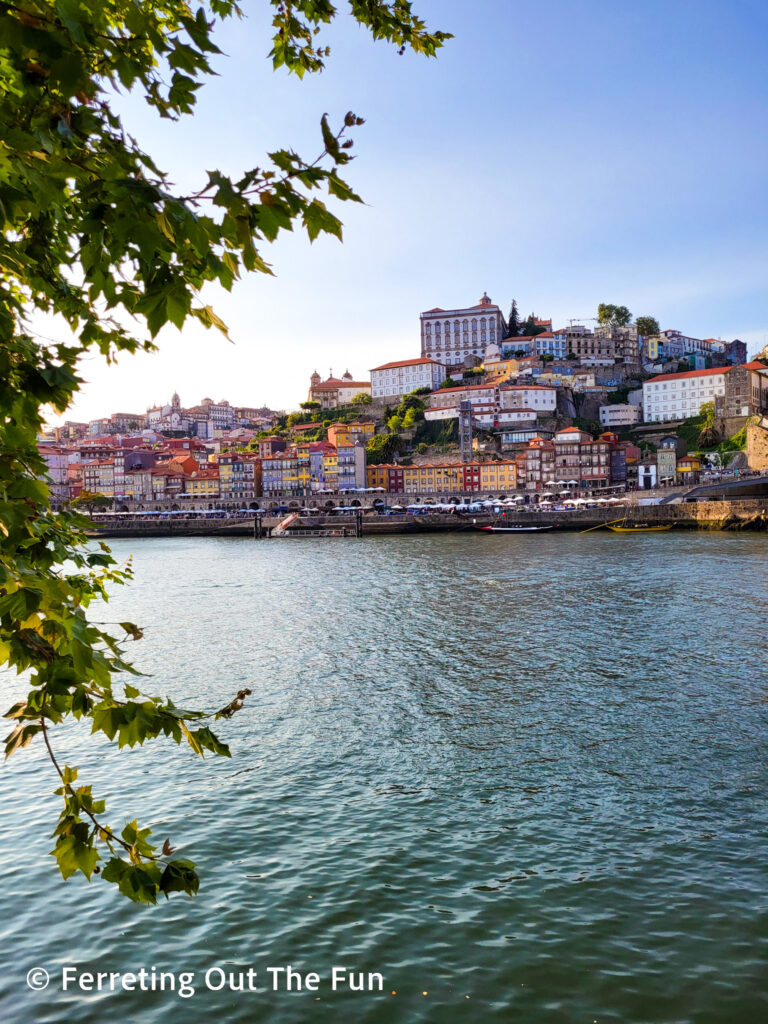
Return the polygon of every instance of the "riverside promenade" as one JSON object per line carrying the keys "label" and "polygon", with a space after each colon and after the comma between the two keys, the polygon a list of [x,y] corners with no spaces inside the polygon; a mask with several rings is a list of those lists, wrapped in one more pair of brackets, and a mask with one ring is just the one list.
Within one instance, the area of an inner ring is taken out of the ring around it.
{"label": "riverside promenade", "polygon": [[[501,515],[491,512],[404,512],[400,514],[380,514],[370,511],[341,515],[301,515],[282,536],[318,536],[319,530],[339,535],[345,525],[351,527],[359,522],[359,530],[347,530],[347,536],[362,536],[467,531],[481,525],[489,525],[502,518],[505,525],[536,526],[551,526],[563,531],[582,531],[626,518],[633,523],[645,525],[670,525],[675,529],[739,530],[768,530],[768,499],[743,499],[736,501],[692,502],[645,506],[601,507],[567,510],[508,510]],[[246,517],[214,519],[186,519],[174,518],[150,520],[126,516],[121,519],[95,522],[90,535],[108,537],[145,537],[200,536],[268,538],[285,519],[283,515],[255,515]]]}

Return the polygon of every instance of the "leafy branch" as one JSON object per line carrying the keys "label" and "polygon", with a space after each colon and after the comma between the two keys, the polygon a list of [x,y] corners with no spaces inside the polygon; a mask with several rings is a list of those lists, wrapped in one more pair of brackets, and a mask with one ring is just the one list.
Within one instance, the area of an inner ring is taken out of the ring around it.
{"label": "leafy branch", "polygon": [[[322,153],[309,163],[287,147],[270,153],[265,168],[256,167],[235,178],[210,169],[200,190],[180,195],[168,176],[126,131],[110,100],[116,91],[137,91],[160,117],[176,120],[189,114],[220,50],[212,38],[216,22],[243,15],[235,0],[208,0],[193,10],[187,0],[0,0],[0,662],[23,676],[29,692],[5,714],[14,724],[5,742],[6,758],[40,740],[58,775],[63,806],[55,831],[53,854],[63,877],[100,875],[132,900],[154,903],[159,892],[195,894],[200,883],[193,862],[175,858],[168,839],[159,851],[135,820],[119,831],[102,822],[106,804],[78,781],[77,768],[58,764],[50,734],[66,719],[84,720],[119,748],[165,737],[202,755],[231,753],[209,726],[240,711],[251,690],[243,688],[218,712],[189,711],[126,683],[116,696],[114,680],[141,674],[125,659],[124,644],[141,640],[141,628],[121,622],[122,639],[87,615],[93,601],[108,601],[110,587],[131,581],[132,565],[118,566],[106,545],[88,540],[84,519],[73,510],[53,510],[46,460],[37,443],[49,408],[63,414],[80,388],[79,362],[94,350],[110,362],[119,354],[153,349],[159,332],[171,324],[180,330],[191,319],[227,334],[226,325],[202,297],[211,282],[230,291],[243,270],[271,274],[262,250],[284,232],[301,226],[311,241],[323,234],[343,237],[334,203],[362,201],[340,174],[352,159],[350,131],[364,122],[350,111],[337,132],[321,117]],[[330,51],[319,37],[339,11],[329,0],[261,0],[273,10],[272,63],[299,76],[322,69]],[[407,0],[349,0],[348,13],[376,39],[432,57],[449,35],[428,30]],[[39,313],[56,318],[68,341],[55,341],[34,330]]]}

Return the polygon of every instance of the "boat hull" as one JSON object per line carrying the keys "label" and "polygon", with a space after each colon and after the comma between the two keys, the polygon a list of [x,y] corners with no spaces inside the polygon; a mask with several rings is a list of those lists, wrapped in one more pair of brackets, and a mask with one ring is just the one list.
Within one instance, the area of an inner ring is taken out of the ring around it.
{"label": "boat hull", "polygon": [[618,526],[610,525],[606,527],[613,532],[622,533],[657,532],[662,532],[672,530],[671,523],[667,525],[643,526]]}

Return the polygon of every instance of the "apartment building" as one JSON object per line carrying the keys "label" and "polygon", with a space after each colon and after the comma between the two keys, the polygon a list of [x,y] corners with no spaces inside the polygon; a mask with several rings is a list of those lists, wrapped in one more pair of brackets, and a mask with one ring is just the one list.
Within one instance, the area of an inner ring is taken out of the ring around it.
{"label": "apartment building", "polygon": [[404,395],[421,388],[437,389],[446,377],[447,367],[444,362],[430,358],[420,358],[386,363],[371,370],[371,392],[373,399],[382,398],[400,398]]}

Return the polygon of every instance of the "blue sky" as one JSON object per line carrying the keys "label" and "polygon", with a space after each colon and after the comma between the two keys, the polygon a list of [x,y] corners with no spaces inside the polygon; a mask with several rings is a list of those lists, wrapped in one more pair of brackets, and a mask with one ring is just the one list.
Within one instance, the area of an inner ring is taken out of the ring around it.
{"label": "blue sky", "polygon": [[332,51],[325,73],[301,81],[270,69],[267,5],[245,0],[246,21],[223,25],[218,38],[227,56],[216,63],[220,76],[201,89],[196,116],[176,125],[158,121],[142,101],[120,101],[128,127],[182,187],[195,186],[213,166],[233,174],[258,164],[272,147],[290,146],[313,158],[319,150],[319,119],[324,111],[337,123],[349,108],[367,119],[355,135],[355,159],[345,175],[367,205],[341,207],[346,240],[320,239],[312,245],[298,232],[263,251],[278,276],[244,278],[231,295],[211,291],[208,297],[231,328],[234,346],[197,327],[163,332],[156,355],[123,358],[116,368],[105,368],[95,356],[82,366],[89,383],[71,415],[88,419],[114,411],[138,411],[178,390],[187,405],[207,395],[241,404],[291,408],[305,398],[311,371],[349,371],[359,379],[380,362],[419,355],[419,311],[475,303],[485,289],[506,313],[514,296],[522,312],[554,317],[555,325],[593,314],[599,301],[620,303],[696,337],[742,337],[753,351],[768,342],[768,199],[768,87],[764,70],[768,6],[758,0],[639,0],[631,5],[608,0],[415,0],[414,6],[432,26],[455,33],[435,60],[399,55],[345,17],[326,32]]}

